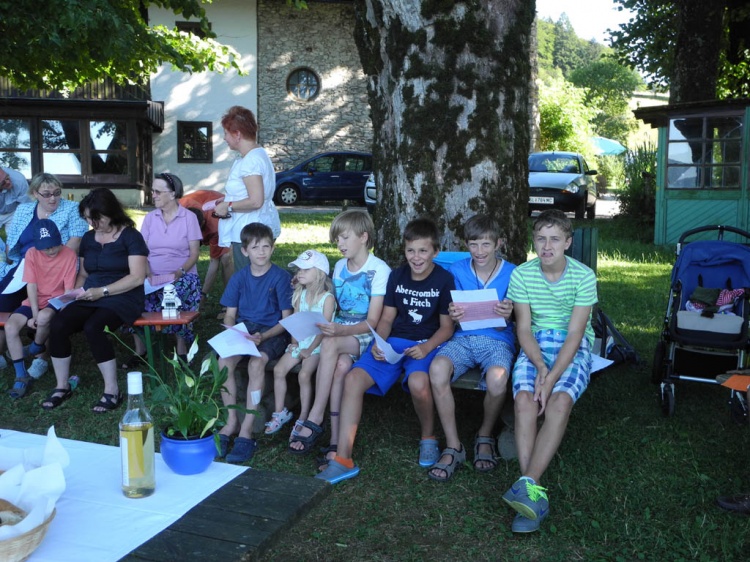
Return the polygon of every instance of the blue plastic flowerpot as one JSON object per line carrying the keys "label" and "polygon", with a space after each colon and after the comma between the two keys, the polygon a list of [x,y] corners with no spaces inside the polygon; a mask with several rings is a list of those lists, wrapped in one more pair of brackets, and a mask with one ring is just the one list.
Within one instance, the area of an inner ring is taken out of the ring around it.
{"label": "blue plastic flowerpot", "polygon": [[162,433],[161,437],[160,452],[164,461],[171,470],[177,474],[184,475],[198,474],[206,470],[217,455],[213,433],[203,438],[188,440],[171,438]]}

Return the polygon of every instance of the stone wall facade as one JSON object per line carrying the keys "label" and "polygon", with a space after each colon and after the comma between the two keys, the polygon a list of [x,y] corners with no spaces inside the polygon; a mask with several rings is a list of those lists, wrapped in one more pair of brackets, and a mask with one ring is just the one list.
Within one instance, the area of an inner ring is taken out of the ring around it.
{"label": "stone wall facade", "polygon": [[[350,2],[340,3],[308,2],[308,10],[298,10],[287,5],[285,0],[258,0],[258,103],[259,141],[268,152],[277,169],[287,168],[317,153],[329,150],[358,150],[371,152],[373,135],[366,88],[366,82],[353,36],[355,21],[354,9]],[[314,99],[302,102],[287,91],[287,84],[290,74],[300,68],[310,69],[319,77],[320,91]]]}

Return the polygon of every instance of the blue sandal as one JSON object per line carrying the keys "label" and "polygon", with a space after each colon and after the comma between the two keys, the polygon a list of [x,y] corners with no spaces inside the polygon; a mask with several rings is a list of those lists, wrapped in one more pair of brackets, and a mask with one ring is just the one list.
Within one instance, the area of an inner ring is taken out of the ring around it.
{"label": "blue sandal", "polygon": [[[309,454],[315,446],[317,442],[324,433],[324,428],[308,420],[304,420],[301,425],[311,430],[311,434],[308,436],[295,435],[291,440],[289,444],[288,451],[293,454],[300,455]],[[300,443],[303,445],[303,449],[296,449],[291,446],[295,443]]]}
{"label": "blue sandal", "polygon": [[257,441],[254,439],[250,439],[241,437],[237,437],[234,441],[234,445],[230,454],[226,455],[226,461],[229,463],[237,464],[249,461],[254,455],[257,449]]}
{"label": "blue sandal", "polygon": [[36,379],[28,375],[24,377],[16,377],[13,388],[9,392],[10,397],[14,400],[19,399],[25,396],[29,390],[32,382]]}

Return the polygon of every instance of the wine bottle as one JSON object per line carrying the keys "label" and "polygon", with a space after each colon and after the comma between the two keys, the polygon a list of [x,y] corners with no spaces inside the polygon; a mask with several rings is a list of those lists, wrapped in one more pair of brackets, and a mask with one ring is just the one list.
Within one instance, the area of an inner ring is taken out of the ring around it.
{"label": "wine bottle", "polygon": [[125,496],[131,498],[139,498],[151,495],[155,489],[154,442],[153,420],[144,402],[143,393],[142,372],[131,372],[127,374],[128,386],[128,400],[127,409],[119,425],[120,433],[120,444],[122,464],[122,489]]}

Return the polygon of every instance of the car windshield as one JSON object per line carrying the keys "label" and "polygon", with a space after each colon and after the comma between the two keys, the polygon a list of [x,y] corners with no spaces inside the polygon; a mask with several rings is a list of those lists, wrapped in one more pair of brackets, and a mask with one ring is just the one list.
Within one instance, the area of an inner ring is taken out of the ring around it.
{"label": "car windshield", "polygon": [[537,154],[529,156],[529,172],[536,172],[571,173],[580,173],[578,161],[574,158],[568,156],[544,154]]}

